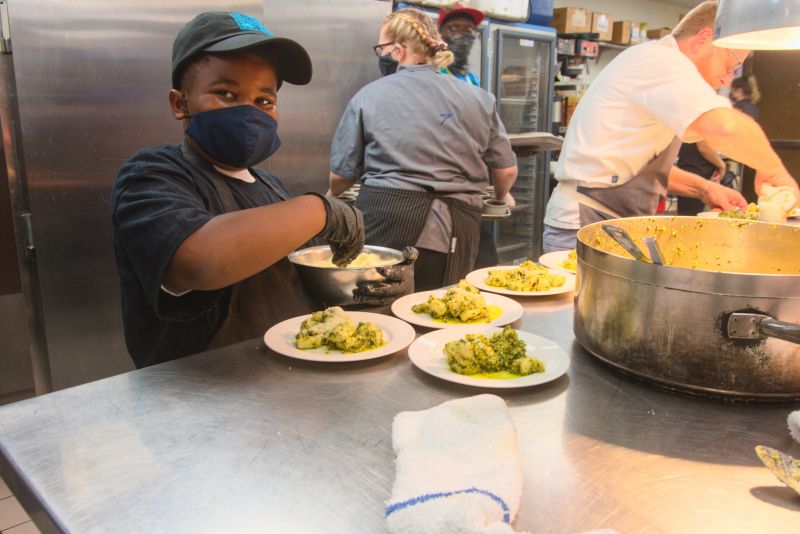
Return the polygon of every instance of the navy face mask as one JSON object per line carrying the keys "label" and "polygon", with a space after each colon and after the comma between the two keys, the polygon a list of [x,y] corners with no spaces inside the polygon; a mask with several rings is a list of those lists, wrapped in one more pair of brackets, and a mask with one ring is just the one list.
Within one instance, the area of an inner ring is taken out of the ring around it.
{"label": "navy face mask", "polygon": [[281,143],[277,133],[277,121],[269,115],[249,105],[238,106],[197,113],[192,115],[186,114],[191,120],[186,132],[211,158],[220,163],[239,169],[248,168],[265,160],[279,148]]}
{"label": "navy face mask", "polygon": [[398,61],[391,58],[391,53],[379,57],[379,68],[382,76],[385,76],[396,73],[398,66]]}

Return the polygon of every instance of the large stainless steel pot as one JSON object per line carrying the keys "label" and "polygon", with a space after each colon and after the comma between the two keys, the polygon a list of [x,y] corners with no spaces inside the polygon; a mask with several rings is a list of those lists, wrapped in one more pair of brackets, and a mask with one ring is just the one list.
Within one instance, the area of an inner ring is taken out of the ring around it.
{"label": "large stainless steel pot", "polygon": [[[616,367],[663,386],[691,392],[729,397],[777,400],[800,399],[800,349],[798,328],[800,321],[800,227],[725,219],[703,219],[695,217],[636,217],[592,224],[579,230],[577,247],[578,269],[574,324],[576,339],[595,356]],[[606,223],[625,229],[643,250],[642,237],[656,237],[667,263],[663,266],[634,260],[601,229]]]}

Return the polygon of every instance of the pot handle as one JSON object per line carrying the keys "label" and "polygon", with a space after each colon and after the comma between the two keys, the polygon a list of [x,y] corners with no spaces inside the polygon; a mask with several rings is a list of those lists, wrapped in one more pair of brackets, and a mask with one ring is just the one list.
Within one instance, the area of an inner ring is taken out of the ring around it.
{"label": "pot handle", "polygon": [[728,317],[727,330],[728,338],[739,339],[756,339],[761,336],[774,337],[782,340],[800,344],[800,325],[778,320],[766,315],[751,313],[733,313]]}

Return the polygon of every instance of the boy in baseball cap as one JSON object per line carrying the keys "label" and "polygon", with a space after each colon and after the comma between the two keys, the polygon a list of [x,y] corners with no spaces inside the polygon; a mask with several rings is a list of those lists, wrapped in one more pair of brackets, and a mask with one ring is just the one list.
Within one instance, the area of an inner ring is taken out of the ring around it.
{"label": "boy in baseball cap", "polygon": [[310,312],[311,305],[286,255],[316,236],[324,237],[331,246],[336,264],[347,264],[361,252],[364,236],[362,214],[345,203],[313,193],[292,198],[278,178],[256,167],[279,148],[277,94],[283,82],[298,85],[310,83],[312,72],[311,61],[303,46],[289,39],[276,37],[258,20],[243,13],[206,12],[186,23],[174,40],[172,58],[172,88],[168,97],[173,117],[183,123],[185,137],[182,145],[163,145],[139,151],[120,168],[112,190],[111,211],[115,255],[121,282],[123,315],[127,347],[138,368],[263,335],[268,327],[287,318]]}

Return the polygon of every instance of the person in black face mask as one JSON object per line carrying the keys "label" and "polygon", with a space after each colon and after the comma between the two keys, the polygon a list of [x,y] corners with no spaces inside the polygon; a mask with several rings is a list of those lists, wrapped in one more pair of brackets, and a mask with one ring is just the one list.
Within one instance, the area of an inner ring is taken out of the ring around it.
{"label": "person in black face mask", "polygon": [[478,76],[470,70],[469,56],[478,34],[477,27],[484,18],[484,14],[476,9],[457,3],[440,9],[438,20],[438,24],[441,36],[454,56],[454,62],[445,69],[441,69],[443,73],[449,73],[464,81],[479,87],[480,83]]}
{"label": "person in black face mask", "polygon": [[[446,68],[440,69],[443,74],[448,73],[461,80],[480,88],[480,82],[476,73],[470,70],[469,56],[478,34],[477,27],[485,19],[482,11],[458,3],[439,9],[438,24],[442,39],[448,44],[448,48],[454,55],[454,62]],[[475,263],[475,269],[497,265],[499,261],[494,235],[493,223],[489,221],[482,221],[480,228],[480,234],[477,257]],[[502,199],[511,207],[515,206],[515,201],[510,192]]]}
{"label": "person in black face mask", "polygon": [[331,245],[334,263],[345,265],[357,256],[365,242],[362,213],[341,201],[310,193],[293,199],[278,178],[256,167],[279,148],[277,99],[282,82],[300,85],[309,83],[313,71],[307,51],[295,41],[274,37],[259,20],[241,13],[209,12],[198,15],[179,32],[173,44],[172,83],[169,99],[172,115],[184,125],[184,143],[141,150],[122,165],[113,185],[111,206],[114,249],[121,283],[126,346],[138,368],[263,335],[276,322],[311,311],[312,305],[286,255],[318,235]]}

